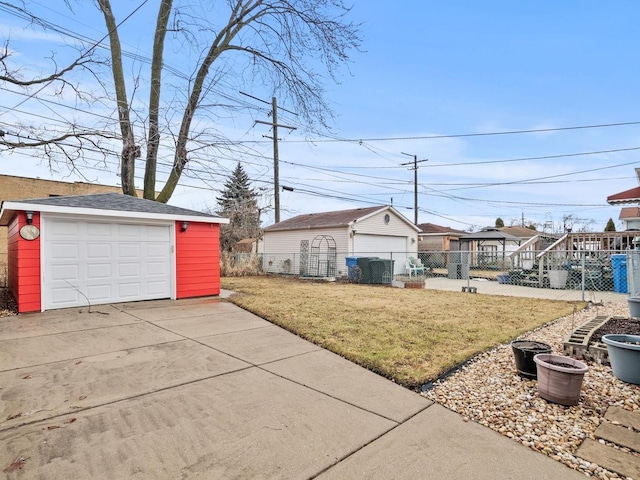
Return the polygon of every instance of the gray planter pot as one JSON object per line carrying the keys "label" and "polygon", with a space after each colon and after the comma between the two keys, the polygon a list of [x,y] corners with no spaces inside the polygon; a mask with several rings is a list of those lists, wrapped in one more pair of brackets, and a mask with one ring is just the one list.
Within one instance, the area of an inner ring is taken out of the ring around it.
{"label": "gray planter pot", "polygon": [[633,317],[640,317],[640,297],[634,297],[630,296],[627,300],[628,300],[628,304],[630,312],[630,316]]}
{"label": "gray planter pot", "polygon": [[[548,354],[539,354],[534,356],[534,361],[537,365],[538,388],[538,392],[541,397],[552,402],[564,405],[577,405],[579,401],[584,375],[588,370],[588,365],[570,357]],[[557,364],[564,364],[569,366],[555,365]]]}
{"label": "gray planter pot", "polygon": [[608,355],[614,375],[619,379],[625,382],[640,385],[640,336],[634,335],[611,334],[602,336],[602,341],[607,345]]}

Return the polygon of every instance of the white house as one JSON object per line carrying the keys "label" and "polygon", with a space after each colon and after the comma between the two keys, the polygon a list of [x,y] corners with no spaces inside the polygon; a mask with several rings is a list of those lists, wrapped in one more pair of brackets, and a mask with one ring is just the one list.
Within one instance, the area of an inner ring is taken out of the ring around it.
{"label": "white house", "polygon": [[391,206],[375,206],[363,208],[300,215],[264,228],[264,267],[266,272],[274,272],[326,277],[347,276],[346,257],[378,257],[382,259],[393,260],[393,274],[405,273],[405,261],[408,256],[417,256],[418,248],[418,228]]}

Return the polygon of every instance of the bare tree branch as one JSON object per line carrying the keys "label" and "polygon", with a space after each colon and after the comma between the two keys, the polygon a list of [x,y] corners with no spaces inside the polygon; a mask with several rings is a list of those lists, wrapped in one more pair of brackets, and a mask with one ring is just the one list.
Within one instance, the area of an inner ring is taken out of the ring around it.
{"label": "bare tree branch", "polygon": [[[350,53],[360,47],[359,26],[347,20],[350,10],[342,0],[208,0],[186,3],[163,0],[159,1],[151,59],[122,50],[119,24],[112,9],[112,0],[94,0],[105,24],[109,45],[110,82],[106,81],[101,68],[108,65],[97,50],[102,47],[101,41],[90,43],[91,47],[61,69],[53,58],[53,73],[25,79],[13,64],[12,51],[7,40],[0,52],[0,84],[9,83],[22,88],[51,85],[58,96],[72,88],[78,101],[90,103],[98,98],[95,92],[84,92],[85,84],[77,80],[79,73],[88,73],[106,95],[100,97],[101,104],[114,103],[113,120],[104,119],[104,126],[119,131],[121,180],[124,194],[135,195],[134,177],[137,160],[145,149],[144,197],[162,202],[170,199],[189,161],[190,152],[206,148],[218,155],[227,142],[220,138],[215,125],[223,123],[220,111],[230,115],[245,106],[235,106],[223,89],[254,85],[285,97],[310,129],[315,125],[327,126],[333,112],[324,98],[324,81],[338,81],[338,68],[348,63]],[[53,162],[57,153],[73,168],[79,168],[78,161],[83,158],[83,147],[106,148],[105,155],[111,155],[110,148],[98,141],[95,146],[88,145],[89,137],[100,138],[101,129],[79,129],[77,124],[70,121],[67,132],[42,140],[9,142],[5,137],[0,143],[5,149],[44,147],[44,155]],[[159,156],[165,157],[169,146],[173,157],[168,176],[156,199]],[[26,11],[28,2],[17,8],[33,23],[61,34],[62,30]],[[166,63],[165,52],[170,45],[182,54],[183,63],[177,69]],[[128,97],[127,86],[148,91],[148,101],[145,105],[136,95]],[[136,73],[128,77],[125,73],[125,60],[127,67],[148,66],[148,77]],[[71,0],[62,0],[71,9]],[[41,134],[33,137],[38,139],[49,137]]]}

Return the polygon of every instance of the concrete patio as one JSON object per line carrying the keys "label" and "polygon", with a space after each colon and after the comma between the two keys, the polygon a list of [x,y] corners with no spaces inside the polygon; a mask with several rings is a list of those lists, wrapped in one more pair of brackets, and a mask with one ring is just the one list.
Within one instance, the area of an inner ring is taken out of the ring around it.
{"label": "concrete patio", "polygon": [[0,466],[8,479],[81,479],[268,478],[307,479],[382,478],[572,479],[583,475],[479,425],[470,422],[416,394],[216,297],[178,301],[156,301],[62,310],[0,319]]}

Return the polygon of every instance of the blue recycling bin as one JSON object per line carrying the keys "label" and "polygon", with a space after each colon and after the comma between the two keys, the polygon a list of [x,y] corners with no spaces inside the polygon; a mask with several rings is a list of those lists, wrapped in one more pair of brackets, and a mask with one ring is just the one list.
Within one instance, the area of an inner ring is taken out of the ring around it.
{"label": "blue recycling bin", "polygon": [[345,257],[345,260],[348,273],[348,279],[351,281],[359,281],[359,272],[356,268],[358,265],[358,257]]}
{"label": "blue recycling bin", "polygon": [[627,269],[626,254],[615,254],[611,256],[612,270],[613,275],[614,291],[620,293],[628,293],[627,276]]}

